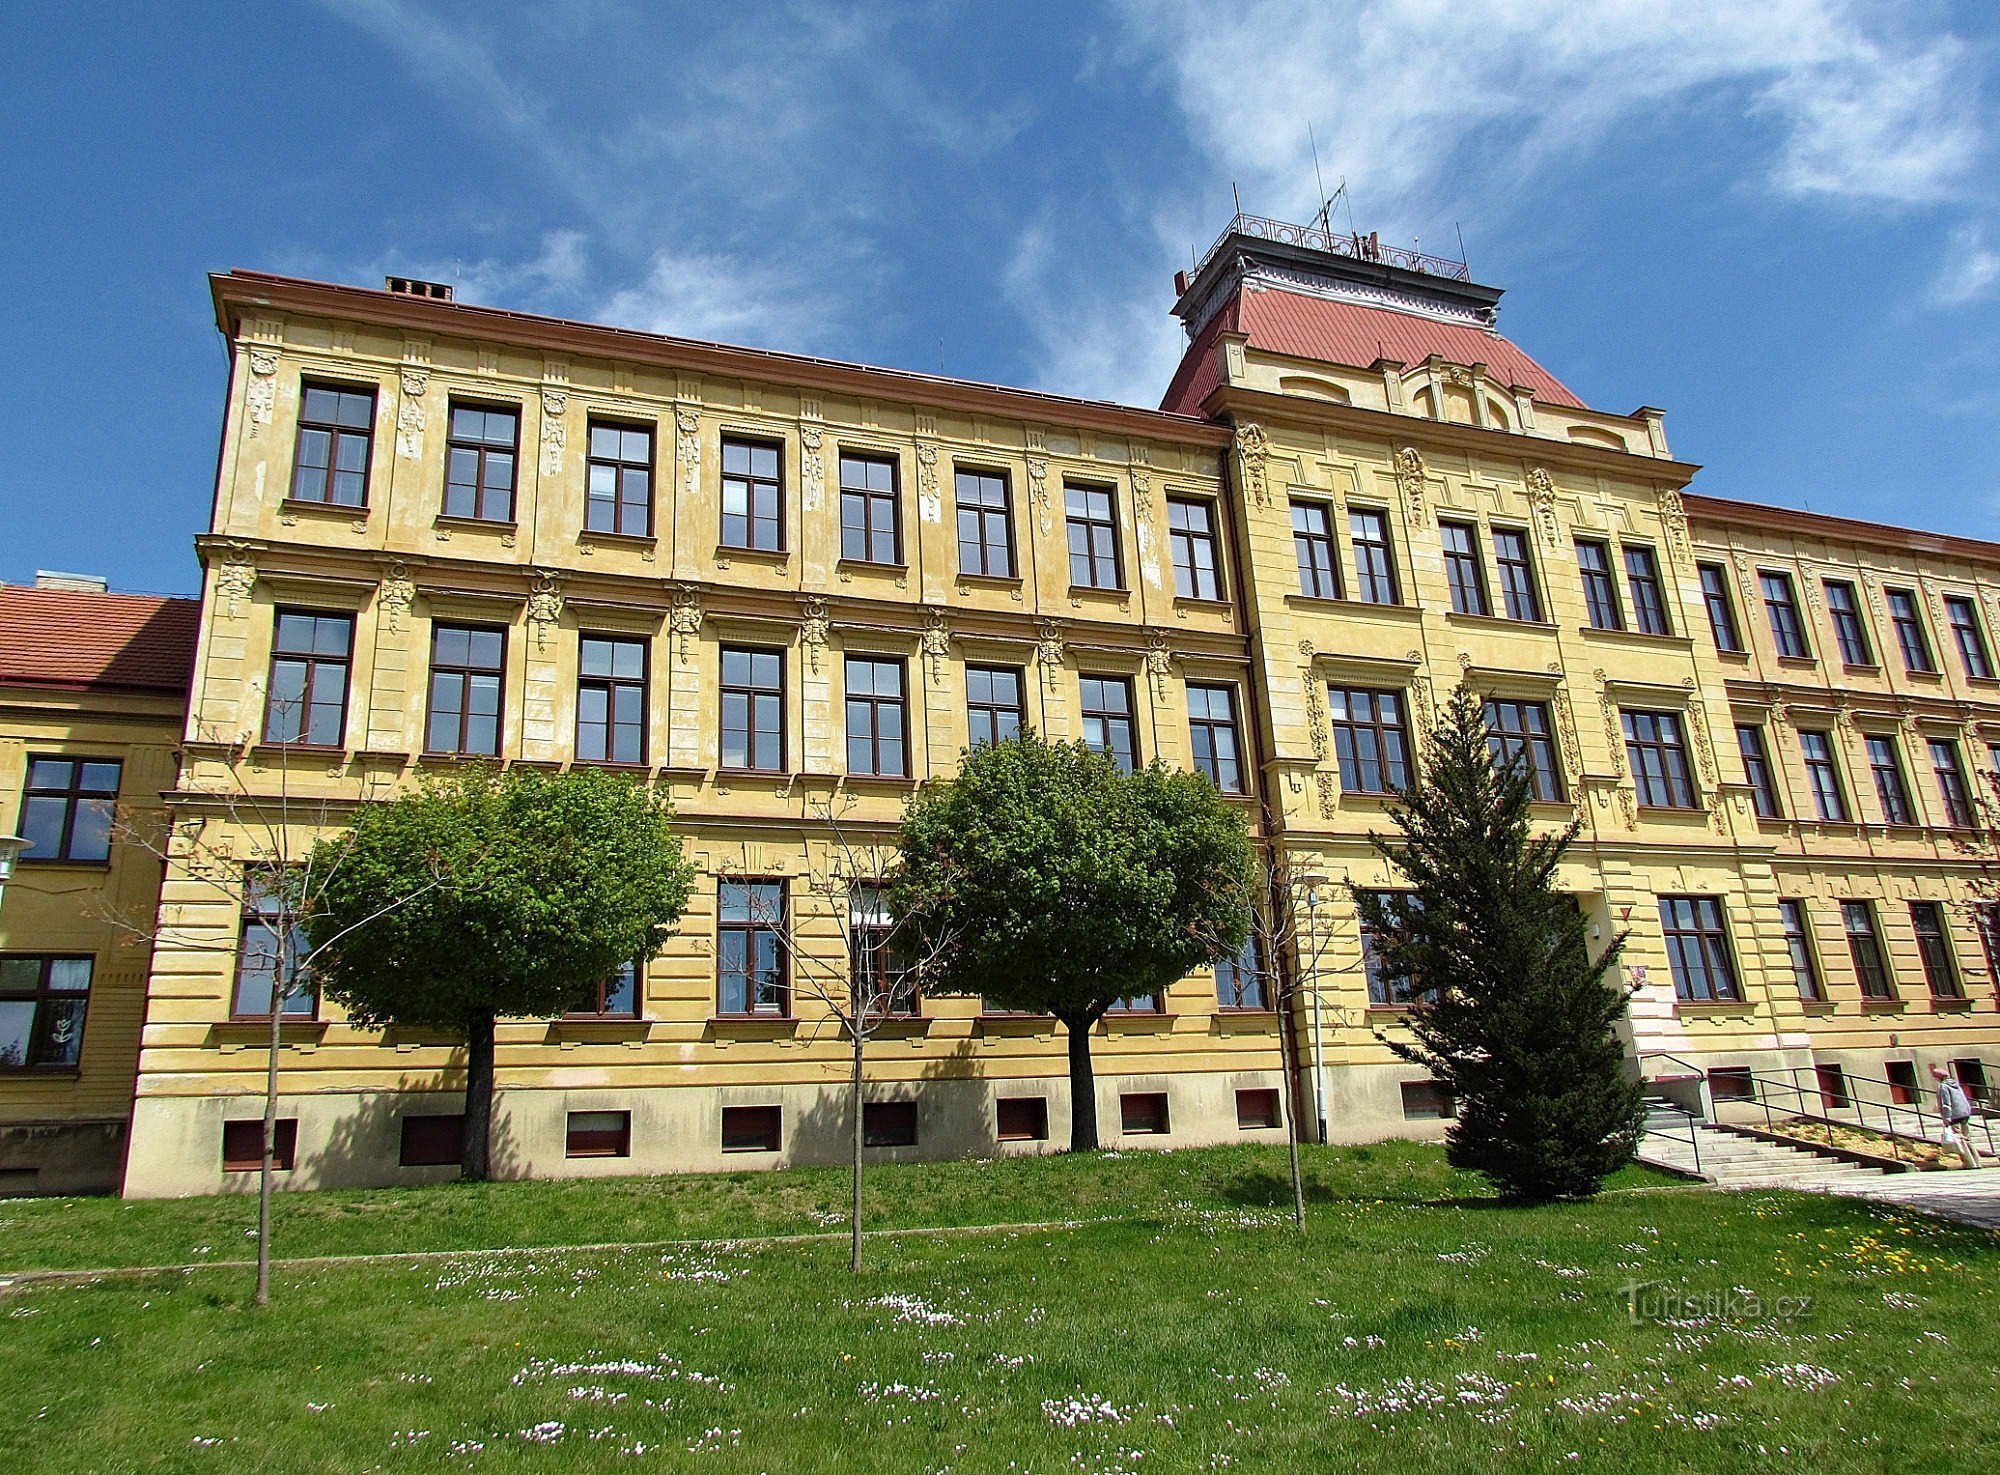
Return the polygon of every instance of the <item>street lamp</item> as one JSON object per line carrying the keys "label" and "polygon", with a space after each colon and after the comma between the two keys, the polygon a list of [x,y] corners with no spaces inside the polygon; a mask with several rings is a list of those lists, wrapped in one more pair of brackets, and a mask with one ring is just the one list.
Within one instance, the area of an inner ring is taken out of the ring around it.
{"label": "street lamp", "polygon": [[11,876],[16,862],[21,853],[31,847],[31,842],[25,838],[17,835],[0,835],[0,893],[4,893],[5,884]]}
{"label": "street lamp", "polygon": [[1316,913],[1320,887],[1327,883],[1327,876],[1317,873],[1307,873],[1298,878],[1306,891],[1309,971],[1312,1018],[1313,1093],[1318,1130],[1317,1141],[1326,1145],[1329,1137],[1321,1021],[1321,1005],[1318,975],[1319,969],[1316,934]]}

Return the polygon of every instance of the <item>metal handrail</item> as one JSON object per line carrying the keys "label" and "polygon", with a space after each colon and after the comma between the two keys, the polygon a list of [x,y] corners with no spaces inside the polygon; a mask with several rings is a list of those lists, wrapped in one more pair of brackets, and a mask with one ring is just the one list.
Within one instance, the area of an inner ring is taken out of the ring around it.
{"label": "metal handrail", "polygon": [[[1688,1144],[1691,1150],[1693,1166],[1697,1175],[1702,1174],[1699,1138],[1700,1125],[1695,1114],[1688,1112],[1686,1123]],[[1700,1069],[1684,1059],[1660,1051],[1646,1058],[1664,1059],[1690,1069],[1698,1079],[1705,1079]],[[1670,1132],[1657,1134],[1676,1141],[1680,1140],[1676,1134]]]}
{"label": "metal handrail", "polygon": [[1234,216],[1224,232],[1196,264],[1195,275],[1208,265],[1232,234],[1296,246],[1359,260],[1385,264],[1454,281],[1470,282],[1469,266],[1463,261],[1428,255],[1415,250],[1382,244],[1377,235],[1341,234],[1310,225],[1301,225],[1239,213]]}

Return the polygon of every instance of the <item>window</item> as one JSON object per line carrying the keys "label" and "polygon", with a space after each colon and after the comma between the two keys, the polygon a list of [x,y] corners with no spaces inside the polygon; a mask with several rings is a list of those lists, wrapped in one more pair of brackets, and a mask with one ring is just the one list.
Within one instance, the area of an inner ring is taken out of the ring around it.
{"label": "window", "polygon": [[499,753],[505,646],[505,632],[499,628],[440,625],[433,626],[427,752],[494,757]]}
{"label": "window", "polygon": [[626,425],[592,420],[588,428],[589,448],[585,528],[589,531],[642,537],[651,535],[654,432],[651,426]]}
{"label": "window", "polygon": [[1754,812],[1759,819],[1777,819],[1782,818],[1773,772],[1769,760],[1762,727],[1754,724],[1737,724],[1736,732],[1746,783],[1751,789]]}
{"label": "window", "polygon": [[848,656],[845,661],[847,766],[849,774],[903,777],[908,774],[904,694],[904,667],[900,660]]}
{"label": "window", "polygon": [[1957,742],[1947,739],[1929,739],[1928,748],[1943,805],[1947,825],[1958,828],[1970,828],[1975,822],[1974,809]]}
{"label": "window", "polygon": [[1621,718],[1639,804],[1644,807],[1691,809],[1697,805],[1678,714],[1667,712],[1623,710]]}
{"label": "window", "polygon": [[1040,1141],[1048,1139],[1047,1103],[1044,1097],[999,1098],[996,1102],[996,1138],[1001,1141]]}
{"label": "window", "polygon": [[1976,680],[1990,680],[1994,674],[1992,662],[1974,601],[1970,597],[1946,595],[1943,601],[1950,627],[1967,677]]}
{"label": "window", "polygon": [[1894,738],[1885,735],[1867,734],[1864,741],[1885,824],[1908,825],[1916,822]]}
{"label": "window", "polygon": [[1615,582],[1611,573],[1608,545],[1600,541],[1579,539],[1574,544],[1583,584],[1588,622],[1592,628],[1616,631],[1625,627]]}
{"label": "window", "polygon": [[400,1119],[399,1165],[407,1167],[457,1166],[462,1160],[463,1113],[446,1114],[406,1115]]}
{"label": "window", "polygon": [[725,1016],[754,1015],[788,1016],[789,996],[783,932],[786,924],[786,884],[782,879],[724,880],[718,881],[718,1013]]}
{"label": "window", "polygon": [[1336,599],[1342,597],[1340,574],[1331,526],[1329,507],[1324,503],[1294,501],[1290,507],[1301,594],[1313,598]]}
{"label": "window", "polygon": [[1125,678],[1082,676],[1080,680],[1082,731],[1084,741],[1094,751],[1109,756],[1122,772],[1132,772],[1137,762],[1132,706],[1133,702],[1131,682]]}
{"label": "window", "polygon": [[841,494],[842,559],[892,565],[901,564],[897,463],[893,459],[843,452],[839,459]]}
{"label": "window", "polygon": [[1869,667],[1874,665],[1872,647],[1860,609],[1855,587],[1850,581],[1828,579],[1823,584],[1829,614],[1843,661],[1848,666]]}
{"label": "window", "polygon": [[622,1109],[567,1112],[566,1137],[566,1156],[570,1158],[600,1157],[609,1158],[625,1158],[630,1157],[631,1113]]}
{"label": "window", "polygon": [[1932,997],[1940,999],[1961,999],[1965,997],[1942,906],[1936,901],[1916,901],[1908,905],[1925,979]]}
{"label": "window", "polygon": [[1467,524],[1441,521],[1439,525],[1444,555],[1445,569],[1453,610],[1461,614],[1489,615],[1490,605],[1478,545],[1476,528]]}
{"label": "window", "polygon": [[1677,999],[1694,1002],[1741,1001],[1720,899],[1709,896],[1664,896],[1660,898],[1660,916]]}
{"label": "window", "polygon": [[762,1106],[725,1106],[721,1108],[721,1150],[726,1153],[743,1152],[777,1152],[781,1150],[782,1108],[776,1105]]}
{"label": "window", "polygon": [[1239,1130],[1271,1129],[1281,1126],[1279,1094],[1275,1088],[1243,1088],[1235,1092]]}
{"label": "window", "polygon": [[122,766],[119,760],[29,756],[19,833],[31,843],[21,863],[100,863],[108,861]]}
{"label": "window", "polygon": [[519,414],[515,408],[454,403],[450,407],[443,512],[449,517],[510,523],[514,517]]}
{"label": "window", "polygon": [[1214,966],[1218,1006],[1225,1010],[1265,1011],[1271,1008],[1254,920],[1243,947],[1234,958],[1217,960]]}
{"label": "window", "polygon": [[1948,1062],[1952,1074],[1966,1093],[1969,1101],[1976,1105],[1988,1105],[1989,1097],[1984,1062],[1978,1058],[1958,1058]]}
{"label": "window", "polygon": [[1792,580],[1788,573],[1774,571],[1761,571],[1759,577],[1769,625],[1777,652],[1782,658],[1809,659],[1810,654],[1796,602]]}
{"label": "window", "polygon": [[1891,1103],[1897,1105],[1913,1105],[1918,1103],[1920,1088],[1914,1061],[1886,1061],[1884,1069],[1890,1088]]}
{"label": "window", "polygon": [[[295,878],[269,869],[245,873],[239,947],[232,1001],[232,1018],[268,1019],[274,995],[283,979],[282,1013],[288,1018],[312,1019],[317,1013],[316,989],[300,965],[311,947],[283,888],[296,885]],[[294,914],[289,942],[281,946],[281,931],[289,910]]]}
{"label": "window", "polygon": [[1698,568],[1704,602],[1715,646],[1720,653],[1743,653],[1744,647],[1734,611],[1725,570],[1720,564],[1702,563]]}
{"label": "window", "polygon": [[1398,692],[1328,687],[1329,714],[1343,790],[1353,793],[1391,794],[1401,792],[1409,783],[1408,749],[1404,718],[1404,698]]}
{"label": "window", "polygon": [[1494,528],[1492,534],[1505,611],[1508,618],[1526,622],[1541,623],[1543,616],[1530,551],[1529,535],[1518,529]]}
{"label": "window", "polygon": [[911,1147],[918,1145],[918,1110],[916,1101],[871,1101],[863,1104],[863,1146],[878,1148]]}
{"label": "window", "polygon": [[1830,1111],[1843,1110],[1849,1107],[1851,1100],[1846,1087],[1843,1068],[1837,1065],[1823,1064],[1815,1067],[1815,1077],[1823,1109]]}
{"label": "window", "polygon": [[[227,1172],[256,1172],[262,1169],[264,1123],[260,1118],[224,1121],[222,1137],[222,1171]],[[297,1118],[279,1118],[274,1123],[272,1160],[274,1171],[291,1171],[296,1166]]]}
{"label": "window", "polygon": [[582,1006],[571,1013],[572,1018],[623,1020],[637,1019],[639,1015],[640,982],[643,975],[643,967],[635,961],[623,964],[609,977],[598,981]]}
{"label": "window", "polygon": [[579,642],[576,755],[578,762],[640,764],[647,760],[648,644],[645,640],[583,635]]}
{"label": "window", "polygon": [[1106,1012],[1110,1014],[1161,1014],[1165,1012],[1163,995],[1157,991],[1123,996],[1111,1004]]}
{"label": "window", "polygon": [[2000,903],[1989,902],[1974,907],[1974,920],[1990,977],[2000,982]]}
{"label": "window", "polygon": [[1207,776],[1221,792],[1231,794],[1244,793],[1232,687],[1189,684],[1187,688],[1192,753],[1195,770]]}
{"label": "window", "polygon": [[870,1016],[887,1015],[915,1016],[919,1011],[919,1001],[906,954],[896,938],[885,886],[872,882],[855,882],[850,888],[849,965],[856,1007],[865,1005]]}
{"label": "window", "polygon": [[1636,628],[1644,634],[1669,635],[1673,633],[1662,588],[1655,549],[1642,545],[1625,545],[1623,553]]}
{"label": "window", "polygon": [[760,551],[778,551],[784,548],[782,497],[782,447],[773,443],[725,438],[721,442],[721,544],[726,547]]}
{"label": "window", "polygon": [[1937,669],[1915,594],[1911,590],[1885,589],[1893,627],[1906,671],[1914,674],[1935,674]]}
{"label": "window", "polygon": [[0,1070],[38,1068],[73,1069],[78,1065],[94,963],[91,957],[68,957],[13,955],[0,957]]}
{"label": "window", "polygon": [[1824,988],[1818,971],[1804,901],[1796,899],[1780,899],[1779,906],[1786,948],[1800,999],[1808,1001],[1819,1001],[1825,998]]}
{"label": "window", "polygon": [[1176,596],[1213,601],[1221,598],[1217,564],[1217,545],[1213,505],[1209,502],[1168,498],[1169,532]]}
{"label": "window", "polygon": [[1391,605],[1401,603],[1386,513],[1374,510],[1355,510],[1350,512],[1350,529],[1357,599],[1366,602]]}
{"label": "window", "polygon": [[373,389],[358,389],[306,383],[303,388],[293,477],[289,494],[291,500],[354,507],[366,506],[376,397]]}
{"label": "window", "polygon": [[1712,1100],[1755,1100],[1757,1095],[1754,1073],[1749,1067],[1741,1066],[1712,1067],[1704,1073]]}
{"label": "window", "polygon": [[1122,589],[1123,583],[1114,500],[1111,489],[1065,485],[1065,502],[1071,585],[1079,587]]}
{"label": "window", "polygon": [[1532,797],[1539,802],[1560,802],[1563,796],[1562,781],[1552,738],[1548,708],[1540,702],[1488,699],[1483,706],[1489,746],[1495,766],[1503,771],[1518,765],[1530,782]]}
{"label": "window", "polygon": [[1885,1000],[1895,998],[1893,984],[1877,930],[1873,902],[1865,900],[1847,900],[1840,903],[1844,928],[1851,959],[1863,998]]}
{"label": "window", "polygon": [[1122,1132],[1127,1135],[1163,1135],[1169,1132],[1168,1098],[1165,1093],[1125,1093],[1120,1096]]}
{"label": "window", "polygon": [[[1382,958],[1380,937],[1363,916],[1359,923],[1360,949],[1370,1006],[1404,1006],[1422,1001],[1430,991],[1420,986],[1420,981],[1408,973],[1391,971]],[[1372,896],[1382,904],[1392,925],[1399,925],[1417,901],[1410,892],[1373,892]]]}
{"label": "window", "polygon": [[264,742],[338,748],[343,742],[353,634],[352,616],[281,610],[276,614],[264,728]]}
{"label": "window", "polygon": [[1010,489],[1007,477],[1003,472],[959,469],[955,475],[959,569],[961,573],[994,577],[1013,577],[1015,570],[1012,537]]}
{"label": "window", "polygon": [[1849,819],[1849,812],[1832,747],[1832,735],[1828,732],[1807,730],[1800,733],[1801,750],[1818,819],[1823,821],[1844,822]]}
{"label": "window", "polygon": [[1404,1118],[1410,1120],[1449,1119],[1455,1118],[1455,1102],[1450,1090],[1435,1080],[1426,1079],[1399,1083]]}
{"label": "window", "polygon": [[783,651],[724,648],[720,653],[721,689],[721,737],[720,766],[725,769],[773,772],[785,769],[784,658]]}
{"label": "window", "polygon": [[995,744],[1017,738],[1026,720],[1023,699],[1023,675],[1019,669],[967,666],[966,670],[968,735],[969,745]]}

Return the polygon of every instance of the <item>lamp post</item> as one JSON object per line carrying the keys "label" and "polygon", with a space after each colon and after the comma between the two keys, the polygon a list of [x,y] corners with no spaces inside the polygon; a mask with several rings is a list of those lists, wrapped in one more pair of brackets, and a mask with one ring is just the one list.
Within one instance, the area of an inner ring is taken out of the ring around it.
{"label": "lamp post", "polygon": [[16,862],[21,853],[31,847],[31,842],[25,838],[17,835],[0,835],[0,895],[4,895],[4,888],[12,873]]}
{"label": "lamp post", "polygon": [[1321,1003],[1318,979],[1319,965],[1316,940],[1316,909],[1319,898],[1319,889],[1328,879],[1322,874],[1310,873],[1299,877],[1305,891],[1307,910],[1307,950],[1309,961],[1309,987],[1311,1002],[1311,1018],[1313,1086],[1318,1141],[1322,1146],[1329,1140],[1325,1073],[1321,1026]]}

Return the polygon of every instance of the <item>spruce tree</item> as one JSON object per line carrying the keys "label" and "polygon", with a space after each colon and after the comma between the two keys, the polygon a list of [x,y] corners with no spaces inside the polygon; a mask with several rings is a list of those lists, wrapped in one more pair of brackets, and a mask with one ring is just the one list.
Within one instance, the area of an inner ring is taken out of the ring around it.
{"label": "spruce tree", "polygon": [[1420,992],[1407,1020],[1416,1042],[1386,1041],[1399,1057],[1424,1067],[1455,1097],[1457,1113],[1446,1139],[1451,1164],[1481,1174],[1510,1196],[1537,1201],[1590,1197],[1610,1172],[1631,1160],[1643,1117],[1639,1083],[1628,1075],[1615,1027],[1631,996],[1605,981],[1626,941],[1622,934],[1594,958],[1583,910],[1555,885],[1558,866],[1581,826],[1574,820],[1561,834],[1534,836],[1530,825],[1531,780],[1522,763],[1496,764],[1479,696],[1460,686],[1432,730],[1423,772],[1390,813],[1399,833],[1370,841],[1410,882],[1410,892],[1374,893],[1353,888],[1362,918],[1377,940],[1377,963],[1387,976],[1408,978]]}

